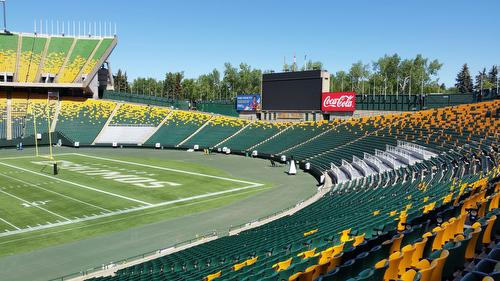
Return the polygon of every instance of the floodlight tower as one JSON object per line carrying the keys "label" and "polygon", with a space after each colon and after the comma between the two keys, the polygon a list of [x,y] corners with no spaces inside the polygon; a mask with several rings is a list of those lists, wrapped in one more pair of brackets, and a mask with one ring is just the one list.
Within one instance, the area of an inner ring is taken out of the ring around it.
{"label": "floodlight tower", "polygon": [[0,0],[1,4],[2,2],[3,10],[3,33],[8,33],[6,23],[6,0]]}

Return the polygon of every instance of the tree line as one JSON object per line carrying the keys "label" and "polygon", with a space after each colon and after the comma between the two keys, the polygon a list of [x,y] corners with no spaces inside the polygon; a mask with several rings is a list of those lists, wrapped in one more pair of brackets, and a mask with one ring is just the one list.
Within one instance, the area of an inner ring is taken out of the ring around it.
{"label": "tree line", "polygon": [[[443,64],[436,59],[429,59],[419,54],[412,58],[402,58],[397,54],[382,56],[375,61],[366,64],[361,61],[353,63],[347,71],[342,70],[331,74],[330,79],[330,91],[353,91],[357,93],[376,95],[391,95],[439,93],[468,93],[477,92],[487,89],[498,89],[498,67],[493,65],[488,73],[485,68],[476,75],[474,82],[466,63],[457,75],[455,86],[448,88],[439,81],[438,73]],[[226,62],[222,71],[214,69],[209,73],[203,74],[196,78],[186,78],[183,72],[167,72],[163,80],[139,77],[129,83],[127,73],[119,69],[114,78],[115,90],[121,92],[129,92],[147,95],[164,97],[169,99],[184,100],[233,100],[237,94],[261,93],[261,78],[263,73],[274,72],[270,70],[263,71],[252,67],[244,62],[236,66]],[[323,63],[309,60],[300,68],[295,63],[291,64],[284,63],[281,70],[286,72],[290,71],[323,69]]]}
{"label": "tree line", "polygon": [[464,64],[462,68],[458,74],[457,74],[455,87],[452,89],[456,92],[465,93],[469,93],[476,92],[480,93],[484,90],[496,90],[498,95],[499,82],[498,75],[498,66],[494,65],[490,69],[488,73],[485,67],[475,76],[475,83],[473,80],[470,73],[468,65]]}
{"label": "tree line", "polygon": [[136,78],[129,84],[126,72],[119,70],[114,78],[115,90],[122,92],[129,92],[147,95],[159,96],[171,99],[184,100],[230,100],[235,98],[237,94],[244,93],[261,93],[261,81],[262,71],[254,68],[242,62],[237,68],[229,63],[225,63],[223,73],[214,68],[210,73],[200,75],[197,79],[184,78],[184,72],[166,72],[164,80],[159,80],[152,78]]}

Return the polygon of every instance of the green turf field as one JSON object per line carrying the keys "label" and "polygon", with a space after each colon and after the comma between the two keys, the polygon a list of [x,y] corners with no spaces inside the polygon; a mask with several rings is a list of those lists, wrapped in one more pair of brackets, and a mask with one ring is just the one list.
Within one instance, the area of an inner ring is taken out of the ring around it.
{"label": "green turf field", "polygon": [[[191,212],[213,208],[213,202],[235,200],[234,195],[263,190],[264,184],[229,176],[223,171],[204,164],[163,159],[129,156],[125,153],[111,157],[75,152],[57,154],[55,158],[59,168],[59,175],[53,176],[52,162],[46,157],[36,157],[29,155],[0,157],[0,255],[9,255],[50,244],[54,244],[84,237],[82,233],[61,236],[54,239],[34,239],[42,233],[56,229],[62,230],[83,225],[95,225],[83,232],[89,234],[109,231],[109,221],[119,221],[112,230],[121,229],[161,219],[170,218]],[[171,211],[175,206],[191,206],[183,210]]]}

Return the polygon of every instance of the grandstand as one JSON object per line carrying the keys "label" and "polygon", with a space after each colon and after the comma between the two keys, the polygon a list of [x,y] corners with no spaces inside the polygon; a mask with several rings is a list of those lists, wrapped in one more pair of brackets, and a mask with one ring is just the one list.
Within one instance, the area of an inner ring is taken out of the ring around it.
{"label": "grandstand", "polygon": [[[166,148],[210,148],[215,150],[225,147],[239,153],[257,152],[257,157],[277,159],[281,156],[297,160],[301,167],[321,180],[321,176],[326,178],[320,199],[297,212],[266,224],[149,261],[118,270],[114,276],[93,278],[89,280],[287,280],[365,280],[363,275],[372,278],[367,280],[410,280],[408,276],[431,276],[427,280],[447,279],[474,274],[469,268],[474,267],[496,247],[496,218],[500,186],[498,182],[498,155],[499,101],[486,102],[407,113],[329,121],[290,123],[275,123],[243,120],[231,117],[159,107],[80,98],[64,98],[47,108],[46,100],[37,96],[2,98],[3,123],[12,125],[13,137],[24,138],[34,135],[33,122],[37,119],[37,129],[50,130],[44,122],[48,116],[56,133],[82,145],[92,145],[102,134],[114,134],[118,143],[129,144],[141,143],[146,147],[155,147],[157,142]],[[128,142],[126,134],[115,129],[148,128],[147,136],[141,135],[142,142]],[[475,207],[481,215],[471,217],[471,210]]]}
{"label": "grandstand", "polygon": [[[351,280],[415,280],[415,275],[422,280],[449,280],[463,275],[465,280],[474,280],[471,275],[496,276],[491,264],[487,267],[485,257],[496,254],[498,226],[496,220],[500,190],[498,163],[498,131],[500,125],[498,116],[486,117],[486,112],[498,111],[499,101],[404,114],[356,119],[334,123],[305,123],[289,136],[298,140],[288,144],[288,150],[276,145],[274,152],[288,151],[299,159],[309,160],[320,169],[328,169],[331,163],[342,164],[341,160],[384,149],[389,145],[402,151],[411,152],[417,163],[393,167],[336,184],[318,201],[294,214],[255,228],[199,245],[192,248],[119,270],[113,277],[92,278],[88,280],[241,280]],[[226,141],[236,143],[238,138],[247,138],[243,130]],[[246,127],[251,132],[263,129],[263,123]],[[215,142],[208,134],[202,133],[208,144]],[[305,137],[311,130],[317,130],[315,137]],[[470,208],[477,209],[478,215],[470,216]],[[225,119],[226,126],[231,124],[232,120]],[[481,273],[475,273],[474,268],[480,268]],[[285,134],[276,127],[274,132]],[[249,142],[241,147],[251,146]],[[469,264],[464,271],[463,264]]]}
{"label": "grandstand", "polygon": [[83,144],[91,144],[97,136],[112,113],[117,104],[113,103],[88,99],[70,99],[61,101],[61,110],[60,110],[57,118],[56,131],[63,133],[63,134],[74,142],[80,142]]}
{"label": "grandstand", "polygon": [[88,93],[97,95],[97,88],[91,85],[92,80],[95,79],[97,72],[106,61],[117,43],[116,37],[74,37],[62,35],[53,35],[22,33],[0,33],[0,86],[19,87],[59,88],[61,91],[68,88],[76,90],[80,89]]}

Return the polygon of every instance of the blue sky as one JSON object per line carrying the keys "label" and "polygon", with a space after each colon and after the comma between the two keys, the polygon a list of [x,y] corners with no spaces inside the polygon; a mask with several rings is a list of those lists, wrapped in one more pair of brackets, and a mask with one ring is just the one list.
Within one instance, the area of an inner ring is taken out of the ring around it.
{"label": "blue sky", "polygon": [[441,81],[451,86],[461,65],[467,61],[474,76],[482,67],[500,64],[500,1],[494,0],[467,1],[463,0],[429,0],[398,1],[380,0],[352,1],[236,0],[190,1],[148,0],[139,1],[93,0],[78,1],[68,0],[7,0],[8,29],[18,32],[33,32],[33,19],[41,19],[65,21],[109,21],[116,23],[119,42],[111,58],[113,70],[120,68],[126,70],[130,78],[149,76],[161,79],[166,71],[185,71],[185,76],[191,78],[210,71],[214,68],[222,69],[225,61],[234,64],[245,62],[256,68],[280,70],[285,56],[290,63],[295,52],[300,67],[303,63],[305,53],[309,59],[322,61],[329,72],[348,69],[352,63],[359,60],[368,63],[385,54],[397,53],[404,57],[413,57],[419,53],[430,58],[438,58],[444,65],[439,74]]}

